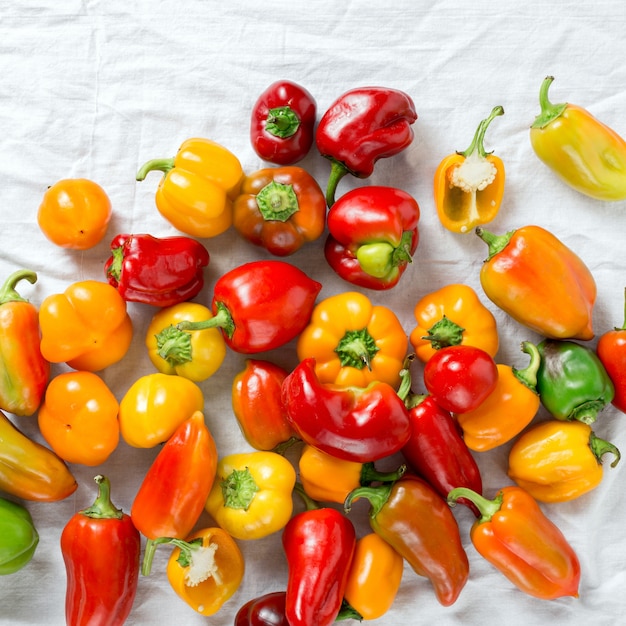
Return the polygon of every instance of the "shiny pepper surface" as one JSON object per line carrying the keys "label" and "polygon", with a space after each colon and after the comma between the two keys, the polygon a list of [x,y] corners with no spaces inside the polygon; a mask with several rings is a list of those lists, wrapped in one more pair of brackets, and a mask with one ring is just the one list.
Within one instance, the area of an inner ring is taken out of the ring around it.
{"label": "shiny pepper surface", "polygon": [[542,227],[531,225],[497,236],[478,227],[475,232],[489,245],[489,253],[480,270],[480,281],[486,295],[495,304],[522,325],[548,338],[561,339],[575,338],[585,340],[593,339],[592,314],[597,292],[596,283],[589,269],[579,257],[553,234]]}
{"label": "shiny pepper surface", "polygon": [[609,452],[615,457],[610,467],[615,467],[620,459],[620,452],[613,444],[596,436],[589,425],[576,421],[546,420],[527,430],[515,442],[510,450],[508,475],[521,487],[541,502],[563,502],[577,498],[598,486],[603,476],[603,456]]}
{"label": "shiny pepper surface", "polygon": [[243,174],[241,165],[237,157],[223,146],[211,140],[202,138],[191,138],[182,143],[174,158],[154,159],[147,162],[137,172],[136,179],[142,182],[150,171],[157,170],[164,173],[157,190],[155,200],[158,211],[178,230],[194,237],[205,238],[214,237],[226,231],[232,224],[232,204],[239,191]]}
{"label": "shiny pepper surface", "polygon": [[248,601],[239,609],[235,617],[234,626],[289,626],[285,613],[286,605],[286,591],[277,591],[268,593]]}
{"label": "shiny pepper surface", "polygon": [[471,540],[478,553],[493,565],[517,587],[524,592],[537,598],[549,600],[565,596],[577,597],[581,571],[578,557],[558,527],[546,517],[533,497],[521,487],[508,486],[501,489],[492,501],[463,488],[456,489],[450,492],[448,499],[452,505],[459,496],[471,499],[481,512],[481,517],[474,522],[470,531]]}
{"label": "shiny pepper surface", "polygon": [[39,542],[39,535],[34,525],[29,511],[21,505],[0,497],[0,576],[13,574],[27,565],[31,560]]}
{"label": "shiny pepper surface", "polygon": [[541,111],[530,128],[530,138],[533,149],[542,162],[548,166],[562,181],[577,191],[593,198],[606,201],[618,201],[626,199],[626,141],[613,130],[601,122],[582,107],[567,103],[553,104],[548,100],[548,89],[555,78],[547,76],[541,86],[539,98]]}

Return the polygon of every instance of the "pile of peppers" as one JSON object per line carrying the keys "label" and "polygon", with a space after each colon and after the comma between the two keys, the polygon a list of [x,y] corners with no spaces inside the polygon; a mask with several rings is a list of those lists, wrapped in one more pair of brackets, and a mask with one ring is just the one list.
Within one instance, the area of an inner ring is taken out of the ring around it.
{"label": "pile of peppers", "polygon": [[[148,160],[135,175],[139,182],[155,169],[164,173],[154,197],[157,210],[181,235],[167,237],[122,232],[113,237],[101,277],[73,281],[63,293],[44,295],[38,308],[17,292],[19,281],[38,282],[36,272],[17,267],[0,288],[0,492],[0,575],[14,574],[35,559],[40,536],[25,503],[63,501],[78,489],[72,465],[100,466],[114,453],[121,438],[129,447],[155,450],[127,513],[112,503],[110,479],[98,473],[96,500],[69,518],[59,541],[67,574],[66,623],[124,624],[145,576],[165,575],[180,600],[199,615],[214,615],[228,602],[240,602],[234,625],[328,626],[342,619],[374,620],[392,608],[407,566],[444,608],[455,604],[472,574],[457,503],[474,519],[468,535],[475,550],[521,592],[540,599],[577,597],[582,567],[574,548],[538,503],[561,503],[577,498],[601,485],[605,455],[618,465],[620,449],[597,434],[608,406],[626,413],[626,323],[602,334],[593,350],[596,285],[589,267],[557,234],[531,224],[500,235],[483,228],[500,210],[505,182],[503,161],[483,148],[487,126],[505,111],[499,105],[479,124],[469,149],[444,158],[434,176],[437,213],[445,229],[463,236],[472,230],[489,248],[478,277],[486,298],[499,312],[542,339],[522,342],[519,364],[497,361],[502,339],[495,314],[470,286],[458,283],[442,286],[411,301],[416,324],[406,329],[396,312],[366,296],[395,288],[412,263],[418,263],[420,205],[408,192],[392,186],[362,185],[337,197],[339,181],[349,173],[358,180],[372,176],[377,159],[397,156],[411,145],[417,115],[412,97],[399,90],[381,87],[355,88],[337,97],[315,127],[317,103],[309,90],[291,81],[275,81],[258,97],[250,118],[251,147],[269,166],[249,173],[227,148],[207,138],[188,138],[173,158]],[[548,101],[549,76],[540,89],[541,112],[531,128],[532,147],[565,182],[591,197],[614,200],[626,197],[624,182],[602,160],[610,149],[612,169],[626,170],[626,143],[581,108]],[[319,255],[349,288],[321,298],[323,285],[291,261],[263,258],[236,266],[207,281],[210,241],[232,227],[247,242],[275,257],[290,257],[327,234]],[[204,383],[219,370],[229,354],[246,358],[231,387],[233,422],[241,429],[242,451],[227,454],[214,439]],[[241,544],[279,535],[286,569],[283,587],[252,598],[237,597],[247,566]],[[132,304],[151,307],[144,345],[154,372],[133,376],[119,403],[99,374],[125,358],[137,328]],[[516,484],[500,488],[491,500],[483,493],[480,454],[508,445],[507,476]],[[299,165],[314,147],[332,166],[325,190]],[[18,419],[36,414],[45,446],[23,433]],[[363,504],[371,530],[357,533],[356,508]],[[165,570],[153,572],[156,550],[170,550]],[[277,363],[277,349],[291,350],[292,364]],[[573,156],[573,145],[594,157],[587,162]],[[586,171],[566,171],[564,154]],[[71,371],[51,376],[52,365],[65,365]],[[102,238],[111,218],[108,210],[97,239]],[[195,300],[210,291],[208,307]]]}

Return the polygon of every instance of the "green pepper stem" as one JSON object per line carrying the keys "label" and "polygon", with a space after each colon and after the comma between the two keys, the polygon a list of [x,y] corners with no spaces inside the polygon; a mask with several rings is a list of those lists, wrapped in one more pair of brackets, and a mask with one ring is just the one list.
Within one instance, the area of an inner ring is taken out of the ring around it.
{"label": "green pepper stem", "polygon": [[124,257],[124,246],[120,246],[112,250],[112,261],[107,270],[107,275],[111,276],[117,281],[121,280],[120,279]]}
{"label": "green pepper stem", "polygon": [[288,106],[282,106],[269,109],[265,125],[265,131],[276,137],[283,138],[288,138],[294,135],[297,131],[300,125],[300,119],[292,108]]}
{"label": "green pepper stem", "polygon": [[502,235],[496,235],[479,226],[475,229],[475,233],[489,246],[488,255],[485,262],[489,261],[494,256],[499,253],[505,248],[516,231],[509,231]]}
{"label": "green pepper stem", "polygon": [[355,609],[344,599],[341,606],[340,611],[334,621],[355,620],[361,622],[363,621],[363,616]]}
{"label": "green pepper stem", "polygon": [[21,269],[14,272],[9,276],[0,288],[0,305],[9,302],[28,302],[28,300],[24,298],[17,292],[15,288],[18,282],[25,279],[32,284],[35,284],[37,280],[37,274],[33,271],[25,269]]}
{"label": "green pepper stem", "polygon": [[227,508],[248,510],[259,488],[248,467],[242,470],[235,469],[223,480],[220,483],[224,504]]}
{"label": "green pepper stem", "polygon": [[110,498],[110,483],[109,479],[102,475],[98,475],[93,478],[98,486],[98,494],[94,502],[90,507],[83,509],[80,513],[90,518],[97,519],[122,519],[123,515],[122,510],[115,507]]}
{"label": "green pepper stem", "polygon": [[594,432],[592,431],[589,438],[589,445],[599,464],[602,464],[604,454],[610,453],[614,455],[614,459],[610,466],[615,467],[619,462],[621,458],[621,454],[618,448],[610,442],[596,436]]}
{"label": "green pepper stem", "polygon": [[463,335],[465,329],[444,315],[441,319],[434,324],[428,331],[429,334],[420,338],[430,342],[433,349],[438,350],[445,347],[458,345],[462,343]]}
{"label": "green pepper stem", "polygon": [[484,138],[486,131],[492,120],[496,117],[504,114],[504,110],[502,106],[498,105],[492,109],[491,113],[486,119],[482,120],[478,126],[470,146],[463,152],[458,152],[459,155],[466,158],[477,151],[482,158],[485,158],[489,153],[486,152],[484,146]]}
{"label": "green pepper stem", "polygon": [[414,235],[413,231],[403,231],[400,243],[394,250],[392,256],[391,263],[393,267],[398,267],[406,263],[412,263],[412,257],[410,251]]}
{"label": "green pepper stem", "polygon": [[271,451],[284,456],[287,450],[292,446],[302,440],[299,437],[293,436],[286,440],[276,445]]}
{"label": "green pepper stem", "polygon": [[338,161],[331,159],[331,169],[325,195],[326,199],[326,203],[329,209],[334,204],[335,200],[336,189],[340,180],[350,172],[347,167]]}
{"label": "green pepper stem", "polygon": [[539,94],[539,103],[541,108],[541,112],[535,119],[531,127],[534,129],[541,129],[550,124],[553,120],[557,118],[564,112],[568,105],[567,103],[553,104],[549,100],[548,95],[549,87],[554,80],[554,76],[547,76],[542,83]]}
{"label": "green pepper stem", "polygon": [[174,168],[174,158],[160,158],[154,159],[148,161],[141,166],[136,175],[136,181],[143,181],[149,172],[154,171],[160,171],[166,174],[172,169]]}
{"label": "green pepper stem", "polygon": [[381,485],[373,486],[361,486],[356,488],[349,493],[345,499],[343,507],[346,514],[350,512],[352,504],[355,499],[363,497],[370,502],[370,510],[369,515],[371,519],[375,518],[389,499],[394,482],[389,482]]}
{"label": "green pepper stem", "polygon": [[376,342],[369,332],[367,328],[357,330],[351,330],[346,332],[339,342],[335,350],[340,360],[342,366],[350,366],[361,370],[365,367],[371,370],[371,362],[374,357],[380,348],[376,345]]}
{"label": "green pepper stem", "polygon": [[368,486],[374,482],[381,482],[385,483],[390,482],[394,482],[403,476],[407,470],[406,465],[402,464],[395,471],[385,472],[381,472],[376,469],[374,462],[367,462],[362,465],[360,477],[360,482],[361,486]]}
{"label": "green pepper stem", "polygon": [[624,319],[623,323],[621,327],[614,327],[614,330],[618,331],[622,330],[626,330],[626,289],[625,287],[624,294]]}
{"label": "green pepper stem", "polygon": [[598,399],[584,402],[575,408],[568,417],[568,420],[576,420],[588,425],[593,424],[597,419],[599,413],[607,404],[604,400]]}
{"label": "green pepper stem", "polygon": [[294,486],[293,491],[299,495],[302,499],[305,505],[307,511],[317,510],[321,506],[307,494],[302,484],[297,481]]}
{"label": "green pepper stem", "polygon": [[188,542],[181,539],[170,537],[160,537],[153,539],[147,539],[143,562],[142,563],[141,574],[145,576],[150,575],[154,555],[158,546],[162,544],[169,544],[174,545],[180,548],[182,554],[189,555],[190,551],[197,548],[201,545],[202,541],[201,539]]}
{"label": "green pepper stem", "polygon": [[183,321],[177,324],[176,328],[182,331],[190,331],[203,330],[211,328],[221,328],[228,338],[231,338],[235,330],[235,323],[227,307],[221,302],[216,303],[217,312],[212,318],[205,320],[193,322],[194,321]]}
{"label": "green pepper stem", "polygon": [[541,363],[541,356],[536,346],[527,340],[521,343],[523,353],[530,355],[531,359],[527,367],[521,370],[514,367],[512,369],[514,376],[523,384],[532,391],[536,393],[537,379],[537,373]]}
{"label": "green pepper stem", "polygon": [[158,355],[162,358],[171,366],[174,367],[192,361],[193,357],[193,353],[190,333],[180,329],[177,326],[171,325],[161,330],[156,336],[155,335]]}
{"label": "green pepper stem", "polygon": [[480,516],[476,523],[481,523],[489,521],[495,513],[501,509],[503,499],[503,495],[500,491],[492,501],[486,498],[472,489],[464,487],[453,488],[448,494],[447,499],[448,504],[452,506],[455,505],[458,499],[463,498],[473,503],[478,510]]}
{"label": "green pepper stem", "polygon": [[273,180],[262,188],[256,196],[256,201],[258,209],[265,221],[273,221],[286,222],[296,213],[300,210],[298,198],[293,185],[281,183]]}

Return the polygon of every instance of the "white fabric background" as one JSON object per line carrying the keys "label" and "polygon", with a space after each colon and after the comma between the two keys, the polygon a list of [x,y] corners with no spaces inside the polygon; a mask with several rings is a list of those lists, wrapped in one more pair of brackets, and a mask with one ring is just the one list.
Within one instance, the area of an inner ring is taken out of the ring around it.
{"label": "white fabric background", "polygon": [[[486,145],[505,161],[507,176],[504,204],[490,229],[499,233],[533,223],[549,229],[583,257],[599,284],[594,326],[598,335],[623,321],[625,203],[593,202],[562,185],[531,151],[527,130],[538,111],[538,89],[545,75],[555,75],[551,99],[581,104],[621,134],[626,134],[625,5],[619,0],[580,2],[530,0],[523,3],[397,0],[391,3],[323,0],[309,3],[128,0],[15,0],[0,7],[0,212],[0,276],[24,267],[38,271],[37,285],[20,284],[21,293],[36,304],[77,280],[103,277],[109,242],[117,232],[148,232],[158,237],[177,234],[154,209],[158,173],[137,184],[134,172],[148,158],[173,156],[183,139],[194,136],[211,137],[236,153],[248,173],[265,165],[252,151],[248,137],[249,112],[258,94],[274,80],[287,77],[307,87],[317,99],[319,116],[338,95],[356,86],[379,85],[405,89],[414,99],[418,113],[414,143],[400,156],[379,162],[370,180],[343,179],[338,194],[358,185],[377,184],[398,186],[413,194],[422,207],[420,248],[399,286],[389,293],[368,292],[373,300],[393,307],[409,333],[414,325],[413,306],[421,296],[450,282],[468,282],[497,316],[502,340],[498,361],[524,366],[528,359],[518,350],[521,339],[539,340],[493,307],[482,293],[477,277],[487,248],[475,235],[452,235],[439,224],[432,200],[432,176],[439,161],[450,152],[467,148],[478,123],[499,103],[506,111],[488,130]],[[447,609],[438,604],[429,583],[407,568],[394,608],[376,623],[394,626],[421,624],[612,624],[626,609],[624,466],[611,470],[608,466],[600,488],[574,502],[543,507],[578,552],[582,566],[580,597],[547,602],[526,597],[482,559],[469,543],[470,511],[455,509],[470,560],[472,576],[457,602]],[[100,468],[71,467],[81,484],[74,495],[57,504],[27,503],[42,537],[34,559],[23,571],[0,579],[0,624],[64,624],[65,573],[58,544],[61,529],[73,513],[90,504],[95,494],[94,475],[102,472],[112,480],[114,501],[127,512],[145,472],[157,451],[131,449],[123,443]],[[129,624],[232,624],[237,609],[250,598],[286,587],[286,564],[278,535],[241,545],[248,569],[238,593],[212,619],[198,616],[171,591],[164,572],[168,549],[159,549],[150,578],[142,578]],[[106,240],[87,252],[64,251],[47,241],[36,226],[36,210],[47,186],[67,177],[88,177],[102,184],[113,202],[114,215]],[[243,357],[230,352],[219,373],[201,385],[206,397],[206,418],[222,454],[248,450],[230,408],[230,382],[243,365]],[[136,334],[127,358],[100,374],[119,399],[137,377],[153,371],[143,345],[145,330],[155,308],[130,304]],[[196,300],[209,304],[215,278],[245,260],[269,257],[231,232],[204,242],[212,256],[205,290]],[[325,284],[320,298],[351,288],[326,268],[319,241],[289,259]],[[477,456],[488,497],[506,483],[507,447]],[[626,417],[611,407],[597,421],[596,433],[626,451]],[[313,150],[302,164],[325,185],[329,164]],[[264,356],[291,368],[295,363],[293,345]],[[38,438],[36,417],[13,419],[29,435]],[[353,517],[360,534],[368,530],[365,507],[355,506]]]}

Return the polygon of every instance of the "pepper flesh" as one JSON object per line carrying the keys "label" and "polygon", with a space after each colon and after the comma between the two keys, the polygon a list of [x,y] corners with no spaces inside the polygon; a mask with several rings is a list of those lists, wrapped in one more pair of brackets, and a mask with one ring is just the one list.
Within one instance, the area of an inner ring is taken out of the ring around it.
{"label": "pepper flesh", "polygon": [[484,136],[488,126],[495,117],[504,114],[504,109],[500,106],[496,106],[488,117],[479,124],[471,144],[465,152],[457,152],[443,159],[436,170],[434,180],[434,195],[438,216],[444,228],[457,233],[466,233],[478,226],[492,221],[499,211],[504,191],[505,181],[505,170],[502,159],[484,150]]}
{"label": "pepper flesh", "polygon": [[565,183],[580,193],[599,200],[608,201],[618,201],[626,199],[626,141],[612,129],[600,121],[584,108],[567,103],[553,104],[548,100],[548,90],[555,77],[547,76],[542,83],[539,96],[541,111],[531,126],[530,137],[532,147],[538,157]]}
{"label": "pepper flesh", "polygon": [[30,562],[35,552],[39,542],[39,535],[33,523],[32,517],[27,509],[18,503],[0,497],[0,575],[10,575],[20,570]]}
{"label": "pepper flesh", "polygon": [[496,236],[478,226],[475,233],[489,245],[489,253],[480,270],[480,281],[486,295],[497,306],[522,325],[548,338],[589,340],[593,338],[592,314],[597,292],[596,283],[589,269],[579,257],[553,234],[541,227],[530,225]]}

